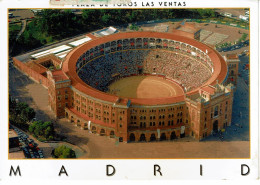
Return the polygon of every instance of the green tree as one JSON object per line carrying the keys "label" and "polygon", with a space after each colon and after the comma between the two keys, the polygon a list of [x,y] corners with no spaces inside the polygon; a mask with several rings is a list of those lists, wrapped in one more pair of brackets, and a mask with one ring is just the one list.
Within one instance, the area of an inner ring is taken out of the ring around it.
{"label": "green tree", "polygon": [[54,154],[55,158],[76,158],[76,156],[75,151],[68,147],[64,145],[62,145],[54,149]]}
{"label": "green tree", "polygon": [[104,24],[107,25],[108,25],[109,21],[110,23],[111,15],[106,14],[104,15],[103,15],[101,19]]}
{"label": "green tree", "polygon": [[27,107],[21,111],[21,113],[26,119],[28,121],[32,120],[35,116],[36,113],[35,112],[33,108]]}
{"label": "green tree", "polygon": [[35,121],[29,126],[29,132],[30,132],[36,136],[34,137],[40,138],[44,138],[46,140],[53,140],[55,132],[54,129],[53,123],[49,122]]}
{"label": "green tree", "polygon": [[241,37],[241,40],[244,41],[245,41],[248,35],[249,34],[243,33]]}
{"label": "green tree", "polygon": [[196,9],[196,10],[201,17],[201,18],[205,18],[216,17],[216,14],[214,10],[210,9]]}

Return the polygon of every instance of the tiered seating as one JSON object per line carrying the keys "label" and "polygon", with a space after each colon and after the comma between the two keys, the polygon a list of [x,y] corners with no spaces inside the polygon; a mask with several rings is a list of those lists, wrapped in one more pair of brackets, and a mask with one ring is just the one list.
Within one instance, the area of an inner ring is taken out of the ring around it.
{"label": "tiered seating", "polygon": [[147,49],[143,50],[128,50],[120,51],[103,55],[96,58],[89,62],[80,69],[78,73],[79,77],[86,83],[94,88],[105,92],[108,91],[108,85],[116,79],[121,78],[132,75],[138,75],[141,68],[143,71],[143,73],[154,74],[164,74],[167,78],[175,80],[182,84],[183,87],[188,91],[200,86],[211,76],[211,71],[202,62],[198,61],[190,56],[172,51],[170,51],[159,49],[152,50]]}

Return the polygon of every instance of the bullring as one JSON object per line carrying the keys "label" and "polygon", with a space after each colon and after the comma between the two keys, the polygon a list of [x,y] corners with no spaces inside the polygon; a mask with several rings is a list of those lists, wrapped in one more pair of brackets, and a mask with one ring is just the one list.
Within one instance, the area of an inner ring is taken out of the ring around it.
{"label": "bullring", "polygon": [[[52,109],[58,117],[65,117],[72,123],[95,134],[111,137],[121,142],[154,141],[173,140],[189,136],[199,140],[231,124],[231,119],[233,95],[233,86],[225,83],[227,78],[227,64],[220,54],[209,46],[192,39],[168,33],[150,32],[127,32],[94,38],[90,41],[73,49],[60,64],[61,69],[46,72],[49,95],[49,103]],[[166,97],[136,98],[112,94],[108,86],[114,82],[130,76],[153,76],[177,84],[183,90],[175,95]]]}

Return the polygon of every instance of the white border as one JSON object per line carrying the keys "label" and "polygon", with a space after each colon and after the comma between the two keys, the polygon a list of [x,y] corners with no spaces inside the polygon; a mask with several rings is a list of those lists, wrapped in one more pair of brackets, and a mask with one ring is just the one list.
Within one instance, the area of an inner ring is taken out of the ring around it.
{"label": "white border", "polygon": [[[102,180],[127,179],[145,179],[149,180],[172,179],[195,179],[199,180],[214,179],[227,179],[240,180],[257,179],[259,175],[258,166],[259,165],[258,158],[259,155],[258,150],[259,143],[258,136],[259,127],[258,125],[259,121],[258,116],[259,110],[258,102],[259,92],[258,79],[259,81],[258,46],[259,41],[258,32],[258,0],[220,0],[216,1],[196,0],[185,0],[187,7],[180,7],[178,8],[225,7],[250,7],[250,46],[250,57],[251,105],[250,109],[251,111],[251,159],[202,159],[156,160],[74,160],[43,160],[39,161],[13,160],[8,160],[7,142],[8,110],[8,75],[7,71],[8,67],[7,46],[7,8],[49,8],[49,4],[48,0],[39,0],[35,1],[27,0],[2,0],[0,3],[0,18],[1,62],[0,75],[1,73],[0,87],[2,87],[0,99],[1,104],[0,119],[0,146],[1,150],[0,155],[0,179],[16,183],[23,182],[23,180],[30,180],[39,183],[36,179],[65,180],[75,180],[98,179]],[[22,167],[22,177],[9,178],[10,165],[18,166]],[[108,178],[105,174],[105,165],[112,164],[116,167],[117,171],[116,175]],[[240,172],[240,164],[245,164],[250,165],[251,171],[250,175],[241,177]],[[153,177],[153,164],[158,164],[162,167],[163,177]],[[58,173],[62,164],[66,166],[70,177],[58,177]],[[199,164],[203,164],[205,172],[203,177],[199,175]]]}

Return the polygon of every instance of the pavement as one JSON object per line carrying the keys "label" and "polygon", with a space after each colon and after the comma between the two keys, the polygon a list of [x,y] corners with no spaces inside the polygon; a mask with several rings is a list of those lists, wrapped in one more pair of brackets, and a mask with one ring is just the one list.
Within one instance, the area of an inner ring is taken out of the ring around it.
{"label": "pavement", "polygon": [[10,8],[9,13],[13,13],[13,17],[11,18],[8,19],[10,20],[19,20],[29,18],[34,17],[34,16],[33,12],[29,9],[11,9]]}

